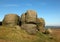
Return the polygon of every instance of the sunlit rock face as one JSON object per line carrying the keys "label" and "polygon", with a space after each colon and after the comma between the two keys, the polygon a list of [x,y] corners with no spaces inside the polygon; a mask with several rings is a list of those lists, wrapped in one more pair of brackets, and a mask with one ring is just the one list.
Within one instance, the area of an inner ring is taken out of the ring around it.
{"label": "sunlit rock face", "polygon": [[2,25],[8,25],[9,26],[18,25],[20,20],[19,21],[19,16],[15,14],[8,14],[7,16],[6,14],[3,20]]}
{"label": "sunlit rock face", "polygon": [[26,14],[26,22],[28,23],[31,22],[29,23],[33,22],[31,23],[36,23],[37,17],[37,13],[36,12],[32,10],[28,10],[25,14]]}
{"label": "sunlit rock face", "polygon": [[21,24],[25,24],[26,22],[26,18],[24,17],[26,17],[25,13],[21,15]]}
{"label": "sunlit rock face", "polygon": [[52,30],[49,28],[45,30],[45,33],[48,34],[52,34]]}
{"label": "sunlit rock face", "polygon": [[37,26],[40,32],[44,32],[45,30],[45,20],[42,18],[37,18]]}
{"label": "sunlit rock face", "polygon": [[37,26],[34,24],[24,24],[20,27],[25,30],[27,31],[25,32],[28,32],[30,34],[36,34],[37,32]]}
{"label": "sunlit rock face", "polygon": [[36,23],[37,19],[37,13],[36,12],[32,10],[28,10],[27,12],[21,15],[21,22],[24,23]]}

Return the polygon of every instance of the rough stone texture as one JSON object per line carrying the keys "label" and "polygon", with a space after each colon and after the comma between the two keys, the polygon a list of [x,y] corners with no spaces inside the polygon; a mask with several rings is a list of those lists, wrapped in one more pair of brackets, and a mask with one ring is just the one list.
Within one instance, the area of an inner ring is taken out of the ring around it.
{"label": "rough stone texture", "polygon": [[52,34],[52,30],[49,28],[45,30],[45,34]]}
{"label": "rough stone texture", "polygon": [[37,13],[36,12],[32,10],[28,10],[26,13],[26,22],[29,23],[36,23],[37,15]]}
{"label": "rough stone texture", "polygon": [[25,24],[26,18],[25,19],[25,14],[22,14],[21,17],[21,23],[24,24]]}
{"label": "rough stone texture", "polygon": [[37,26],[39,30],[39,31],[44,32],[45,30],[45,22],[43,18],[37,18]]}
{"label": "rough stone texture", "polygon": [[23,29],[27,31],[25,32],[28,32],[30,34],[36,34],[37,31],[36,27],[38,27],[34,24],[24,24],[20,27]]}
{"label": "rough stone texture", "polygon": [[20,20],[19,21],[19,16],[15,14],[9,14],[5,15],[5,16],[3,20],[2,25],[6,25],[11,26],[18,25]]}
{"label": "rough stone texture", "polygon": [[5,16],[2,22],[2,25],[9,26],[13,27],[14,26],[18,25],[22,27],[22,29],[26,30],[29,34],[36,34],[37,30],[38,31],[44,32],[45,30],[45,22],[43,18],[37,18],[37,13],[36,12],[32,10],[28,10],[27,12],[21,15],[21,19],[18,15],[14,14],[10,14],[6,15]]}

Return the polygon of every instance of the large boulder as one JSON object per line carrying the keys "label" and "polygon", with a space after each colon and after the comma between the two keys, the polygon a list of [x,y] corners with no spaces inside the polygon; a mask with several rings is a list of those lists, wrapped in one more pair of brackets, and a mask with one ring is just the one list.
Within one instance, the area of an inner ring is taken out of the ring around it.
{"label": "large boulder", "polygon": [[39,31],[44,32],[45,30],[45,22],[43,18],[37,18],[37,29],[38,27]]}
{"label": "large boulder", "polygon": [[37,17],[37,13],[36,12],[32,10],[28,10],[25,14],[26,14],[26,22],[29,23],[36,23]]}
{"label": "large boulder", "polygon": [[20,20],[20,17],[18,15],[14,14],[9,14],[5,15],[5,16],[3,20],[2,25],[5,25],[8,26],[6,25],[11,26],[18,25]]}
{"label": "large boulder", "polygon": [[36,28],[38,27],[34,24],[24,24],[20,27],[25,30],[27,31],[25,32],[28,32],[30,34],[36,34],[37,30]]}

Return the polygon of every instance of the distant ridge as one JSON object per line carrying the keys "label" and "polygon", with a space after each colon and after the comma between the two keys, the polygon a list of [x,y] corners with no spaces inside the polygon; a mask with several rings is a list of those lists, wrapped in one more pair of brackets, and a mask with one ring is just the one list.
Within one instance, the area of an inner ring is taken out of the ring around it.
{"label": "distant ridge", "polygon": [[45,28],[56,28],[60,29],[60,26],[45,26]]}

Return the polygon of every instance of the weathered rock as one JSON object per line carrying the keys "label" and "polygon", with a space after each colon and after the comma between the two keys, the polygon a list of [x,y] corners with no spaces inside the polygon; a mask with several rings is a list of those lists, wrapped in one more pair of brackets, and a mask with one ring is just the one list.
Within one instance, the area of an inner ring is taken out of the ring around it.
{"label": "weathered rock", "polygon": [[39,31],[44,32],[45,30],[45,22],[43,18],[37,18],[37,29],[38,27]]}
{"label": "weathered rock", "polygon": [[52,30],[49,28],[45,30],[45,34],[52,34]]}
{"label": "weathered rock", "polygon": [[5,16],[3,20],[2,25],[6,25],[11,26],[18,25],[20,20],[19,21],[19,16],[15,14],[9,14],[5,15]]}
{"label": "weathered rock", "polygon": [[29,23],[36,23],[37,17],[37,13],[36,12],[32,10],[28,10],[26,13],[26,22]]}
{"label": "weathered rock", "polygon": [[25,14],[22,14],[21,17],[21,23],[23,24],[27,23],[26,22]]}
{"label": "weathered rock", "polygon": [[34,24],[24,24],[20,27],[25,30],[27,31],[25,32],[28,32],[30,34],[36,34],[37,30],[36,28],[38,27]]}

